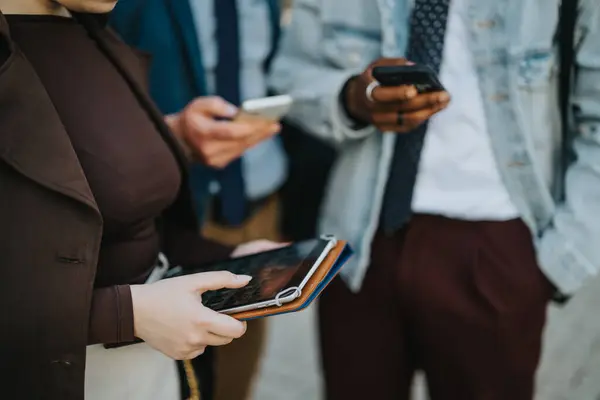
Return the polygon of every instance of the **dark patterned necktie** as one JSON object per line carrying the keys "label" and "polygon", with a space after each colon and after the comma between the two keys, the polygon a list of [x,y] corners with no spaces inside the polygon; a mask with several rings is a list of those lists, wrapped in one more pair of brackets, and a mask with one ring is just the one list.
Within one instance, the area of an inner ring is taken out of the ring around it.
{"label": "dark patterned necktie", "polygon": [[[411,205],[419,161],[428,124],[424,124],[412,132],[398,135],[383,202],[380,227],[387,233],[392,233],[403,227],[411,215]],[[442,60],[444,43],[450,0],[416,0],[412,14],[407,53],[407,59],[418,64],[424,64],[439,72]]]}
{"label": "dark patterned necktie", "polygon": [[[215,75],[216,94],[233,104],[240,105],[241,100],[240,91],[240,68],[241,70],[239,20],[236,0],[214,0],[216,27],[216,39],[218,47],[218,60]],[[220,192],[219,196],[221,201],[220,213],[226,223],[234,226],[239,225],[243,222],[246,215],[246,208],[245,187],[242,168],[242,161],[239,159],[232,162],[226,167],[216,172],[216,177],[220,185]]]}

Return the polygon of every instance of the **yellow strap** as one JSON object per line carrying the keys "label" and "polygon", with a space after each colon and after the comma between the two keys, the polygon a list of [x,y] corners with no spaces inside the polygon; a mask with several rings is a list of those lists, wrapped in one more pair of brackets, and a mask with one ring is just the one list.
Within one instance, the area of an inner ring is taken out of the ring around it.
{"label": "yellow strap", "polygon": [[200,393],[198,381],[195,373],[194,368],[190,360],[184,360],[183,363],[184,368],[190,392],[189,400],[200,400]]}

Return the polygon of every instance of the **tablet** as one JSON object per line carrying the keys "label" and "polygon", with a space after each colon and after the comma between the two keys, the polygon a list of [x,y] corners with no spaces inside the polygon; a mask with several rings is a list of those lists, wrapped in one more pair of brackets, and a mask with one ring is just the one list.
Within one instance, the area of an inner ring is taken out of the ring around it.
{"label": "tablet", "polygon": [[282,248],[207,265],[184,273],[193,273],[226,270],[236,274],[252,276],[252,280],[246,287],[239,289],[224,289],[203,293],[201,302],[207,307],[223,313],[230,314],[289,303],[300,296],[305,285],[316,270],[336,244],[335,238],[331,237],[318,238],[294,243]]}

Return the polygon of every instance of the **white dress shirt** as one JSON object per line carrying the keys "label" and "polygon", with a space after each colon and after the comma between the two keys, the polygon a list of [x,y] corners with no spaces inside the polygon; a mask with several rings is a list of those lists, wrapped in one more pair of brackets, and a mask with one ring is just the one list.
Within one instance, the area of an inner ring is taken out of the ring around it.
{"label": "white dress shirt", "polygon": [[471,220],[507,220],[519,216],[498,171],[486,123],[486,117],[476,72],[468,45],[470,39],[466,15],[468,5],[466,0],[452,0],[450,8],[440,79],[452,97],[449,107],[432,118],[429,125],[421,158],[412,205],[414,212],[442,215],[452,218]]}

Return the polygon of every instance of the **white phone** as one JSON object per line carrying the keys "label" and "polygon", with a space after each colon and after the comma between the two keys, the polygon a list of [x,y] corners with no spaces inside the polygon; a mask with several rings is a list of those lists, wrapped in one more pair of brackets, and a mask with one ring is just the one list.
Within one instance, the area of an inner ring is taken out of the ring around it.
{"label": "white phone", "polygon": [[240,120],[247,118],[253,119],[257,118],[277,122],[281,120],[291,109],[293,102],[293,98],[288,95],[279,95],[277,96],[273,96],[248,100],[243,102],[241,109],[238,115],[235,119]]}

